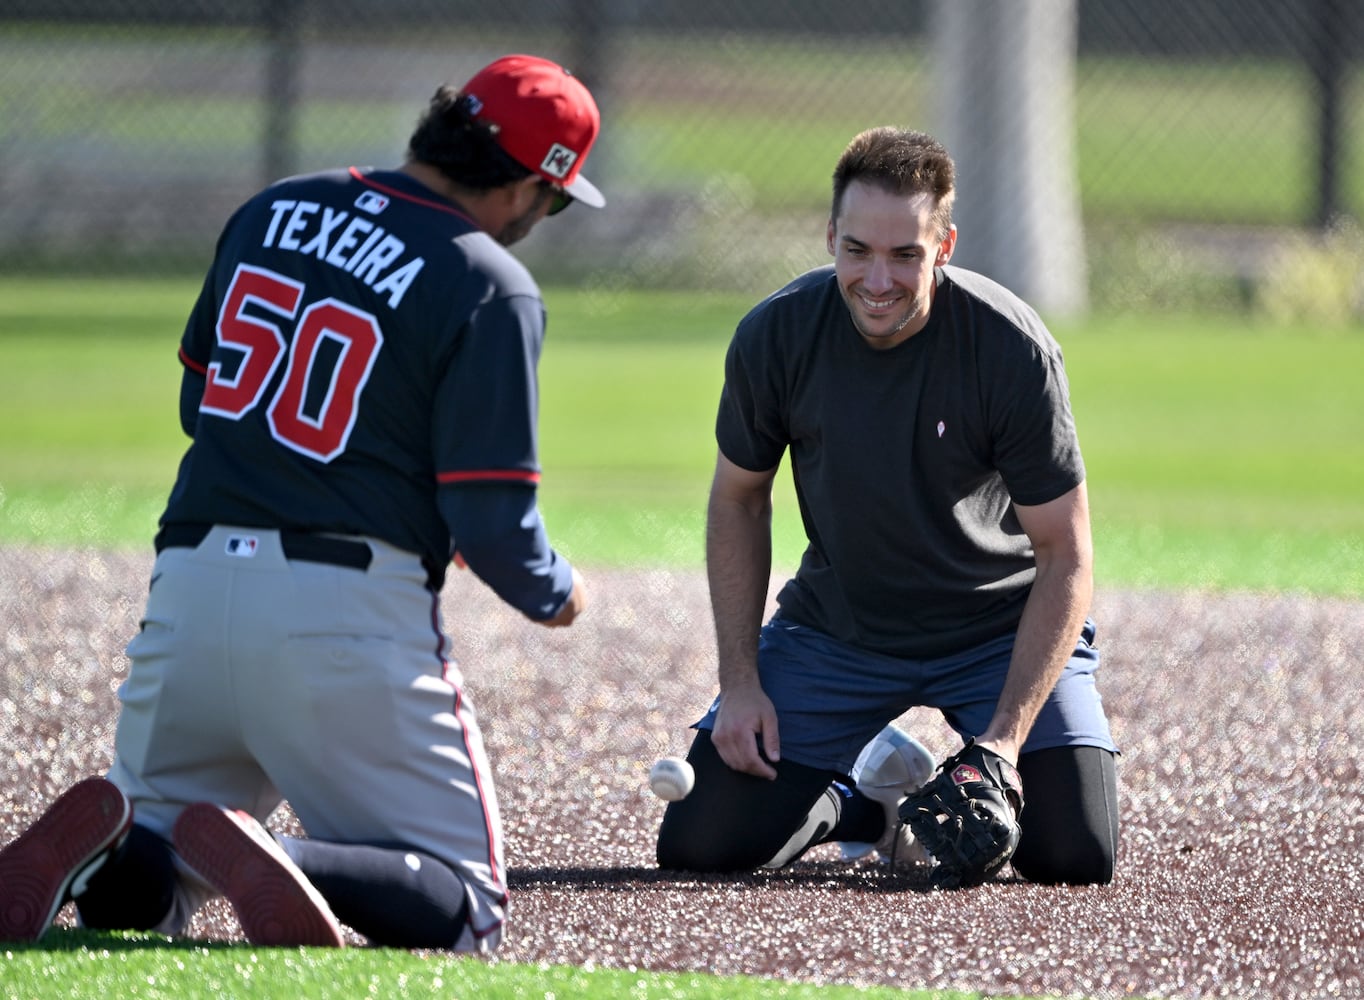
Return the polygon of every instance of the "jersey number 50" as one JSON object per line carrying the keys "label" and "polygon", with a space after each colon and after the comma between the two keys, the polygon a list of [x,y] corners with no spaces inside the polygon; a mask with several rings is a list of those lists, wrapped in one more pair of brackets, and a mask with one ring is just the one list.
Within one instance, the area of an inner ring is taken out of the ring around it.
{"label": "jersey number 50", "polygon": [[[384,339],[374,316],[333,298],[322,299],[299,311],[305,296],[305,286],[276,272],[240,263],[224,299],[216,327],[218,345],[241,354],[234,376],[225,376],[219,359],[209,363],[200,410],[238,421],[259,404],[282,361],[288,361],[265,415],[272,436],[284,446],[327,463],[344,451],[357,416],[359,399]],[[293,330],[290,338],[278,322],[245,312],[248,306],[276,315]]]}

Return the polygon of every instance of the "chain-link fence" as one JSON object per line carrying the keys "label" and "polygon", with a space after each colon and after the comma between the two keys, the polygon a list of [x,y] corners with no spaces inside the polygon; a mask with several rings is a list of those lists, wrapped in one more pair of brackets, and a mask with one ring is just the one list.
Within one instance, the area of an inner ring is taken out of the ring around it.
{"label": "chain-link fence", "polygon": [[[288,173],[349,164],[398,164],[416,116],[439,82],[461,80],[504,51],[529,51],[562,61],[587,80],[603,106],[604,132],[587,171],[611,200],[607,212],[578,212],[542,227],[517,250],[543,281],[763,291],[823,257],[829,173],[844,144],[860,128],[890,123],[970,135],[975,121],[944,122],[942,0],[743,0],[461,0],[260,0],[0,0],[0,271],[200,271],[225,218],[254,188]],[[1002,5],[1060,2],[1074,11],[1072,119],[1027,118],[1016,141],[986,145],[998,165],[1011,163],[1023,141],[1071,150],[1091,301],[1098,308],[1265,305],[1312,273],[1316,298],[1323,273],[1340,274],[1330,292],[1359,311],[1361,241],[1350,221],[1364,218],[1363,8],[1352,0],[997,0]],[[984,79],[996,51],[970,46],[950,52],[958,89]]]}

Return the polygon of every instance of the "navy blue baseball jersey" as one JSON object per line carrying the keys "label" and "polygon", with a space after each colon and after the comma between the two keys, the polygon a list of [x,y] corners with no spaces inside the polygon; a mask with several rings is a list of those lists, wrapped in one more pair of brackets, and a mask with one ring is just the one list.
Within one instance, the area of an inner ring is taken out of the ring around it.
{"label": "navy blue baseball jersey", "polygon": [[[552,615],[571,591],[571,568],[549,546],[536,507],[538,398],[536,370],[546,325],[539,289],[525,267],[463,212],[402,172],[350,168],[283,180],[250,199],[229,220],[182,341],[181,423],[191,438],[162,522],[228,524],[376,537],[421,556],[437,589],[455,547],[473,567],[501,567],[502,578],[487,580],[510,603],[538,619]],[[487,557],[485,536],[499,537],[500,559]]]}

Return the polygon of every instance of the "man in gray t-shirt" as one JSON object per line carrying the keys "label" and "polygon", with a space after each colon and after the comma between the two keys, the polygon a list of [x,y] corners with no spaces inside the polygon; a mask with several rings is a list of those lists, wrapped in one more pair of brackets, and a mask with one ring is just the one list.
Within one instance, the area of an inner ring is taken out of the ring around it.
{"label": "man in gray t-shirt", "polygon": [[[1115,749],[1094,680],[1098,660],[1090,611],[1092,559],[1085,477],[1060,349],[1032,308],[986,277],[948,265],[956,240],[952,159],[925,134],[882,127],[855,137],[836,168],[828,246],[835,264],[808,272],[758,305],[740,322],[728,352],[716,429],[719,453],[708,513],[707,560],[718,647],[719,698],[701,721],[688,758],[696,771],[695,791],[667,808],[657,852],[664,868],[738,870],[785,865],[821,841],[894,846],[895,801],[926,776],[914,775],[891,801],[868,795],[867,752],[890,740],[909,761],[924,750],[889,724],[912,706],[937,707],[960,735],[1019,771],[1029,799],[1014,871],[1039,882],[1108,882],[1112,877],[1117,835]],[[761,621],[771,570],[771,488],[783,455],[788,451],[808,547],[766,627]]]}

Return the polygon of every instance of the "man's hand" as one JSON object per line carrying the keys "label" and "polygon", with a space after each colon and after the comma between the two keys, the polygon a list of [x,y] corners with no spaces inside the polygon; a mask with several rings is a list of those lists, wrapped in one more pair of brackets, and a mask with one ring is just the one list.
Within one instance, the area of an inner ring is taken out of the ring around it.
{"label": "man's hand", "polygon": [[573,587],[568,599],[561,609],[554,617],[538,622],[547,627],[562,627],[570,625],[587,608],[587,595],[584,582],[578,570],[575,567],[572,571]]}
{"label": "man's hand", "polygon": [[771,763],[780,760],[780,747],[777,718],[774,706],[758,683],[723,689],[712,733],[712,742],[726,764],[734,770],[771,780],[778,776]]}

